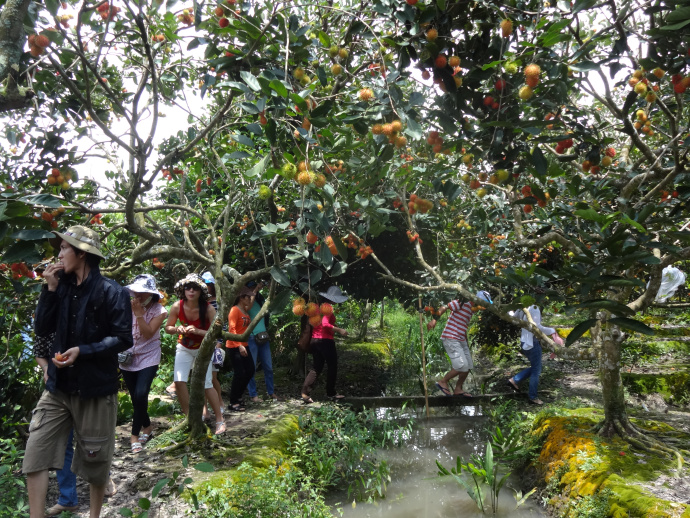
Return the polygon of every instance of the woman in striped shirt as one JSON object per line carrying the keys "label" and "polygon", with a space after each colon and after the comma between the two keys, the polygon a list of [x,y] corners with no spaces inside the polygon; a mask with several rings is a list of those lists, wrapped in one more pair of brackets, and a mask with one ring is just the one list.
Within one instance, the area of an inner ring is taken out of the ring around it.
{"label": "woman in striped shirt", "polygon": [[[468,345],[467,331],[472,313],[473,302],[462,303],[458,300],[454,300],[439,309],[439,316],[443,315],[447,310],[451,312],[441,338],[444,347],[451,361],[451,370],[440,380],[436,383],[436,387],[448,396],[454,395],[472,398],[471,394],[463,389],[463,385],[470,371],[473,367],[473,362]],[[483,290],[476,293],[477,298],[492,303],[489,293]],[[448,384],[456,376],[458,380],[452,393]],[[433,329],[437,322],[434,318],[427,325],[428,330]]]}

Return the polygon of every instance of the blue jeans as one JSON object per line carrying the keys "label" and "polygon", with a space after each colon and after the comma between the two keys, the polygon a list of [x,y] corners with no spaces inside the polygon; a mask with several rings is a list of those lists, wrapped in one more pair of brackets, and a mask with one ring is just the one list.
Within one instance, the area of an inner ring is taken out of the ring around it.
{"label": "blue jeans", "polygon": [[521,345],[521,353],[526,356],[530,363],[530,367],[521,371],[513,377],[515,384],[519,384],[524,379],[529,377],[529,383],[528,396],[530,400],[537,399],[537,395],[539,382],[539,378],[542,368],[542,350],[539,340],[534,339],[532,349],[526,350],[522,349],[522,342]]}
{"label": "blue jeans", "polygon": [[59,490],[59,495],[58,504],[67,507],[73,507],[78,505],[77,487],[76,475],[71,470],[71,466],[74,452],[73,447],[73,438],[74,430],[70,431],[66,448],[63,469],[55,471]]}
{"label": "blue jeans", "polygon": [[[272,363],[270,345],[270,341],[260,345],[256,343],[254,335],[250,335],[248,339],[248,344],[250,352],[254,361],[255,368],[259,359],[261,361],[267,393],[270,395],[274,395],[274,385]],[[258,396],[254,375],[248,384],[248,392],[250,397],[256,397]]]}

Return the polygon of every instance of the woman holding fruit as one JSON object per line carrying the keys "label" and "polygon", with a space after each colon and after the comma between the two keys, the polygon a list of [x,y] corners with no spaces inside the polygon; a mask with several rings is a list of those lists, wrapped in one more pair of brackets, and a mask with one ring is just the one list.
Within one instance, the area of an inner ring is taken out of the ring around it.
{"label": "woman holding fruit", "polygon": [[318,307],[317,314],[321,315],[320,323],[313,327],[309,349],[313,359],[313,366],[306,377],[302,389],[302,399],[305,404],[313,403],[310,394],[323,368],[327,364],[326,396],[334,400],[338,400],[345,397],[336,393],[335,389],[337,374],[337,352],[335,346],[334,336],[336,332],[342,336],[348,336],[347,330],[335,326],[336,321],[331,303],[337,304],[347,301],[348,297],[336,286],[330,286],[326,292],[319,292],[319,296],[327,302]]}
{"label": "woman holding fruit", "polygon": [[132,453],[139,453],[153,433],[152,424],[148,414],[148,397],[152,382],[157,372],[161,357],[160,328],[167,314],[167,310],[158,302],[160,298],[154,277],[148,274],[143,274],[135,277],[132,283],[125,287],[131,294],[133,348],[129,349],[121,356],[119,366],[131,397],[133,408],[133,418],[130,442]]}
{"label": "woman holding fruit", "polygon": [[[169,334],[178,334],[178,340],[175,360],[174,377],[176,393],[182,409],[183,413],[188,414],[189,404],[189,395],[187,383],[191,369],[200,349],[201,343],[216,315],[216,310],[208,301],[208,289],[203,279],[198,274],[190,274],[176,283],[175,290],[180,300],[174,303],[170,310],[165,330]],[[211,363],[209,360],[205,382],[205,394],[214,412],[216,420],[216,435],[225,432],[226,428],[222,415],[217,394],[213,387],[211,369]],[[177,325],[178,319],[182,325]]]}

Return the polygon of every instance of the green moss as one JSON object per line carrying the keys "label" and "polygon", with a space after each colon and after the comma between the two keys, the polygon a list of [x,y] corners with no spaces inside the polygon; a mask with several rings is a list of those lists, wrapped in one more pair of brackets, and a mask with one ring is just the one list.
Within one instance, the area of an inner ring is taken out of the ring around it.
{"label": "green moss", "polygon": [[674,373],[656,374],[642,374],[622,373],[623,383],[626,388],[632,393],[641,395],[657,393],[661,394],[666,402],[672,402],[683,404],[690,401],[690,373],[686,372],[672,372]]}
{"label": "green moss", "polygon": [[[559,488],[562,495],[573,501],[590,498],[606,490],[612,491],[608,498],[609,516],[643,516],[647,517],[668,516],[671,509],[688,512],[689,505],[657,499],[635,484],[656,480],[660,474],[669,474],[673,464],[668,458],[649,453],[641,453],[633,450],[629,444],[618,438],[606,439],[588,432],[591,426],[601,418],[601,411],[596,409],[580,409],[569,411],[561,409],[557,415],[541,412],[534,421],[533,433],[543,438],[542,450],[535,466],[550,486]],[[668,430],[668,425],[651,421],[644,421],[645,429]],[[571,506],[563,516],[579,516],[578,506]]]}
{"label": "green moss", "polygon": [[[236,451],[237,457],[237,463],[246,462],[258,468],[265,468],[276,463],[276,459],[282,459],[287,451],[288,443],[296,438],[299,430],[297,415],[285,415],[281,419],[266,424],[267,433],[244,447],[239,447]],[[223,486],[226,480],[235,476],[236,469],[231,469],[214,471],[206,478],[197,482],[193,489],[200,495],[212,489],[217,489]],[[225,456],[228,453],[226,449]]]}

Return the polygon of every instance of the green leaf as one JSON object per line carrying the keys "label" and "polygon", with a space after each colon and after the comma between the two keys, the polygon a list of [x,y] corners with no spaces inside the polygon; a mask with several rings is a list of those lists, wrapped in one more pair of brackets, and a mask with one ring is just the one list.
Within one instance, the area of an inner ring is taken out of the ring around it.
{"label": "green leaf", "polygon": [[570,65],[569,64],[570,69],[579,72],[584,72],[594,70],[596,70],[600,68],[599,64],[593,62],[593,61],[584,60]]}
{"label": "green leaf", "polygon": [[23,261],[30,264],[39,262],[44,257],[37,251],[36,246],[33,241],[20,241],[11,245],[5,252],[2,258],[2,261],[8,263],[17,262],[21,262]]}
{"label": "green leaf", "polygon": [[671,25],[660,27],[661,30],[670,31],[674,31],[682,28],[689,24],[690,24],[690,19],[682,22]]}
{"label": "green leaf", "polygon": [[407,127],[405,133],[409,135],[412,139],[417,140],[423,137],[423,132],[422,128],[417,121],[410,117],[407,121]]}
{"label": "green leaf", "polygon": [[120,508],[119,511],[118,511],[121,516],[127,517],[131,517],[133,516],[133,512],[128,508]]}
{"label": "green leaf", "polygon": [[655,330],[643,323],[639,321],[633,319],[622,317],[616,317],[608,320],[608,322],[618,326],[632,331],[651,336],[656,334]]}
{"label": "green leaf", "polygon": [[[318,252],[315,253],[314,256],[317,262],[322,265],[327,269],[330,268],[333,261],[333,257],[328,247],[324,244],[322,244]],[[315,284],[313,281],[311,285]]]}
{"label": "green leaf", "polygon": [[285,307],[289,304],[292,294],[290,290],[283,290],[274,297],[271,301],[269,308],[269,315],[277,315],[281,313]]}
{"label": "green leaf", "polygon": [[595,5],[597,3],[596,0],[577,0],[574,5],[573,8],[572,13],[573,15],[583,10],[589,9]]}
{"label": "green leaf", "polygon": [[595,325],[598,319],[589,319],[580,323],[572,329],[565,341],[565,346],[567,347],[571,346],[574,342],[584,335],[589,329]]}
{"label": "green leaf", "polygon": [[62,200],[54,195],[44,193],[32,196],[26,196],[20,199],[27,203],[38,206],[43,206],[53,208],[58,208],[62,206]]}
{"label": "green leaf", "polygon": [[255,91],[260,91],[261,87],[256,77],[247,71],[241,71],[240,74],[241,77],[250,88]]}
{"label": "green leaf", "polygon": [[249,170],[244,174],[245,177],[250,178],[261,175],[265,170],[267,166],[268,162],[270,158],[270,154],[268,154],[258,162]]}
{"label": "green leaf", "polygon": [[667,23],[675,23],[685,21],[690,21],[690,6],[687,6],[679,8],[667,15],[666,20]]}
{"label": "green leaf", "polygon": [[151,494],[152,498],[155,498],[164,487],[169,483],[170,479],[164,478],[159,481],[154,487]]}
{"label": "green leaf", "polygon": [[622,314],[631,315],[635,312],[627,306],[616,301],[604,299],[589,301],[573,306],[585,309],[602,310],[606,310],[616,314]]}
{"label": "green leaf", "polygon": [[574,211],[574,215],[575,215],[584,219],[594,221],[600,223],[600,224],[604,223],[604,217],[600,213],[593,209],[582,209]]}
{"label": "green leaf", "polygon": [[255,104],[243,102],[244,103],[240,103],[240,105],[244,111],[250,114],[258,114],[261,112]]}
{"label": "green leaf", "polygon": [[285,272],[281,269],[276,266],[272,266],[270,273],[274,280],[283,286],[287,287],[291,287],[291,283],[289,278]]}
{"label": "green leaf", "polygon": [[214,466],[211,463],[205,462],[197,464],[193,468],[199,471],[207,473],[214,472],[215,470]]}
{"label": "green leaf", "polygon": [[144,510],[149,510],[151,506],[151,503],[149,499],[145,498],[140,498],[138,502],[139,507]]}
{"label": "green leaf", "polygon": [[9,237],[25,241],[29,241],[44,240],[54,238],[55,236],[53,233],[42,229],[26,229],[16,232]]}
{"label": "green leaf", "polygon": [[45,4],[46,8],[50,13],[52,16],[56,16],[60,7],[60,1],[58,0],[46,0]]}
{"label": "green leaf", "polygon": [[548,167],[548,163],[543,153],[537,145],[531,152],[531,160],[538,174],[542,176],[546,174]]}
{"label": "green leaf", "polygon": [[288,95],[288,90],[286,86],[279,80],[278,79],[274,79],[269,83],[269,87],[275,91],[279,96],[283,97],[287,97]]}

